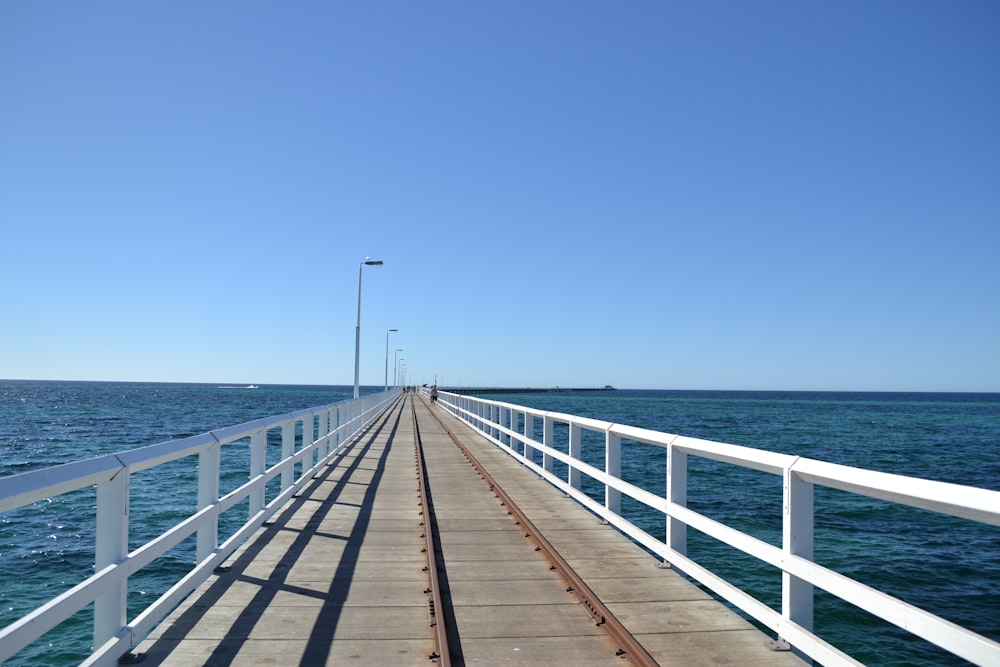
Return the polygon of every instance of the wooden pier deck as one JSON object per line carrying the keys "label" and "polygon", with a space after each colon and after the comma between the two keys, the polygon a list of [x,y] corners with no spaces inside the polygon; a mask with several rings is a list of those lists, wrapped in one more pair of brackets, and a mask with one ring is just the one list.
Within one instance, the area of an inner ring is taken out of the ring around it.
{"label": "wooden pier deck", "polygon": [[213,576],[136,649],[146,655],[144,665],[400,665],[432,665],[437,648],[429,621],[428,587],[409,402],[415,402],[440,544],[447,612],[454,620],[453,664],[474,665],[623,665],[613,642],[593,622],[456,447],[430,411],[439,415],[577,572],[661,665],[803,665],[792,653],[769,651],[765,634],[671,570],[658,568],[658,561],[483,439],[460,421],[410,394],[229,559],[228,570]]}

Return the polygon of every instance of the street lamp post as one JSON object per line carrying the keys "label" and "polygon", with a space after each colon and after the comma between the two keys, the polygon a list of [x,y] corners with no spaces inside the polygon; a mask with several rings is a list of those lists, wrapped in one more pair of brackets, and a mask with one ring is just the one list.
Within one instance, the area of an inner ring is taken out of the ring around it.
{"label": "street lamp post", "polygon": [[384,391],[387,391],[388,387],[388,350],[389,332],[396,332],[399,330],[394,328],[395,329],[388,329],[386,335],[386,345],[385,368]]}
{"label": "street lamp post", "polygon": [[358,296],[357,309],[356,340],[355,359],[354,386],[353,398],[359,398],[359,376],[360,354],[360,329],[361,307],[361,298],[362,270],[364,265],[373,266],[381,266],[384,262],[380,260],[373,260],[369,257],[365,257],[367,259],[359,264]]}
{"label": "street lamp post", "polygon": [[399,383],[397,382],[398,360],[398,352],[403,351],[402,347],[395,350],[394,357],[394,387],[398,387]]}

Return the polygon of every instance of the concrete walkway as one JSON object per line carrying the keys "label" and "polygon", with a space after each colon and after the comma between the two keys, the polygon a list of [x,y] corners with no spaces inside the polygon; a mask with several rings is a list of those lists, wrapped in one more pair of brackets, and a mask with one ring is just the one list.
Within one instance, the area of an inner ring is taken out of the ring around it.
{"label": "concrete walkway", "polygon": [[675,573],[658,567],[656,560],[445,412],[411,396],[394,408],[229,560],[229,571],[213,576],[136,649],[147,654],[145,665],[329,665],[346,663],[369,665],[430,665],[435,646],[429,621],[426,568],[409,402],[415,399],[444,569],[442,579],[459,643],[455,665],[622,665],[614,646],[590,619],[429,412],[433,409],[459,437],[588,584],[663,665],[803,665],[793,654],[766,649],[767,636]]}

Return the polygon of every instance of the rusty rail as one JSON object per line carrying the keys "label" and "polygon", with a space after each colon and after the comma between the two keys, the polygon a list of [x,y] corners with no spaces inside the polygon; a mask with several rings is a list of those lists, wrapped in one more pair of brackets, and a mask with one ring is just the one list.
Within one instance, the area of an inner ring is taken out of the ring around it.
{"label": "rusty rail", "polygon": [[429,657],[443,667],[451,667],[450,654],[447,627],[448,625],[443,617],[444,610],[438,573],[434,532],[434,521],[427,486],[427,474],[423,457],[423,450],[415,408],[411,398],[410,406],[414,432],[414,443],[419,497],[423,519],[423,537],[425,541],[424,549],[427,560],[427,570],[429,581],[429,588],[425,591],[430,597],[428,601],[429,623],[434,629],[435,639],[439,651]]}
{"label": "rusty rail", "polygon": [[429,410],[436,420],[487,484],[514,519],[523,529],[553,566],[567,586],[567,591],[574,595],[595,624],[604,630],[617,646],[619,656],[644,667],[655,667],[660,665],[646,650],[550,543],[468,449],[436,414]]}

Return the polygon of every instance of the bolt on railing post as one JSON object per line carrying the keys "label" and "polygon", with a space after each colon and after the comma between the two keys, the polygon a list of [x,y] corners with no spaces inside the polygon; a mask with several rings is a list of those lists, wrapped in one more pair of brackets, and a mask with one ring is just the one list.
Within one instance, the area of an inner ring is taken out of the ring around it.
{"label": "bolt on railing post", "polygon": [[[814,485],[801,479],[792,469],[798,458],[784,471],[783,498],[783,549],[786,554],[793,555],[812,561],[814,556]],[[813,628],[814,586],[808,582],[783,571],[782,576],[782,616],[812,633]]]}
{"label": "bolt on railing post", "polygon": [[[267,431],[262,429],[252,434],[250,448],[251,452],[249,478],[252,479],[264,473],[266,464],[266,451]],[[249,519],[264,508],[265,500],[265,486],[260,484],[249,493]]]}
{"label": "bolt on railing post", "polygon": [[[674,503],[680,506],[687,507],[687,500],[688,456],[686,452],[680,451],[672,444],[668,444],[667,449],[666,478],[666,493],[668,502]],[[683,555],[687,555],[687,525],[668,513],[666,520],[666,547]]]}
{"label": "bolt on railing post", "polygon": [[[610,430],[606,432],[606,442],[605,471],[608,475],[617,479],[621,479],[621,437],[613,433]],[[605,486],[605,505],[608,510],[616,514],[621,514],[621,491],[610,486]]]}
{"label": "bolt on railing post", "polygon": [[[581,459],[582,453],[582,427],[572,422],[569,425],[569,433],[568,454],[573,461],[577,461]],[[581,472],[574,464],[570,464],[568,471],[567,481],[570,486],[575,489],[581,489]]]}
{"label": "bolt on railing post", "polygon": [[[198,492],[197,509],[201,510],[216,502],[219,498],[221,459],[221,445],[217,440],[208,448],[199,453],[198,472]],[[211,522],[198,529],[196,541],[196,562],[201,562],[209,557],[218,545],[218,515]]]}
{"label": "bolt on railing post", "polygon": [[[98,484],[96,503],[97,507],[96,526],[95,566],[96,572],[127,557],[129,514],[129,472],[123,467],[113,478]],[[106,592],[96,597],[94,603],[94,647],[100,646],[115,635],[125,626],[127,611],[127,579],[122,578]]]}

